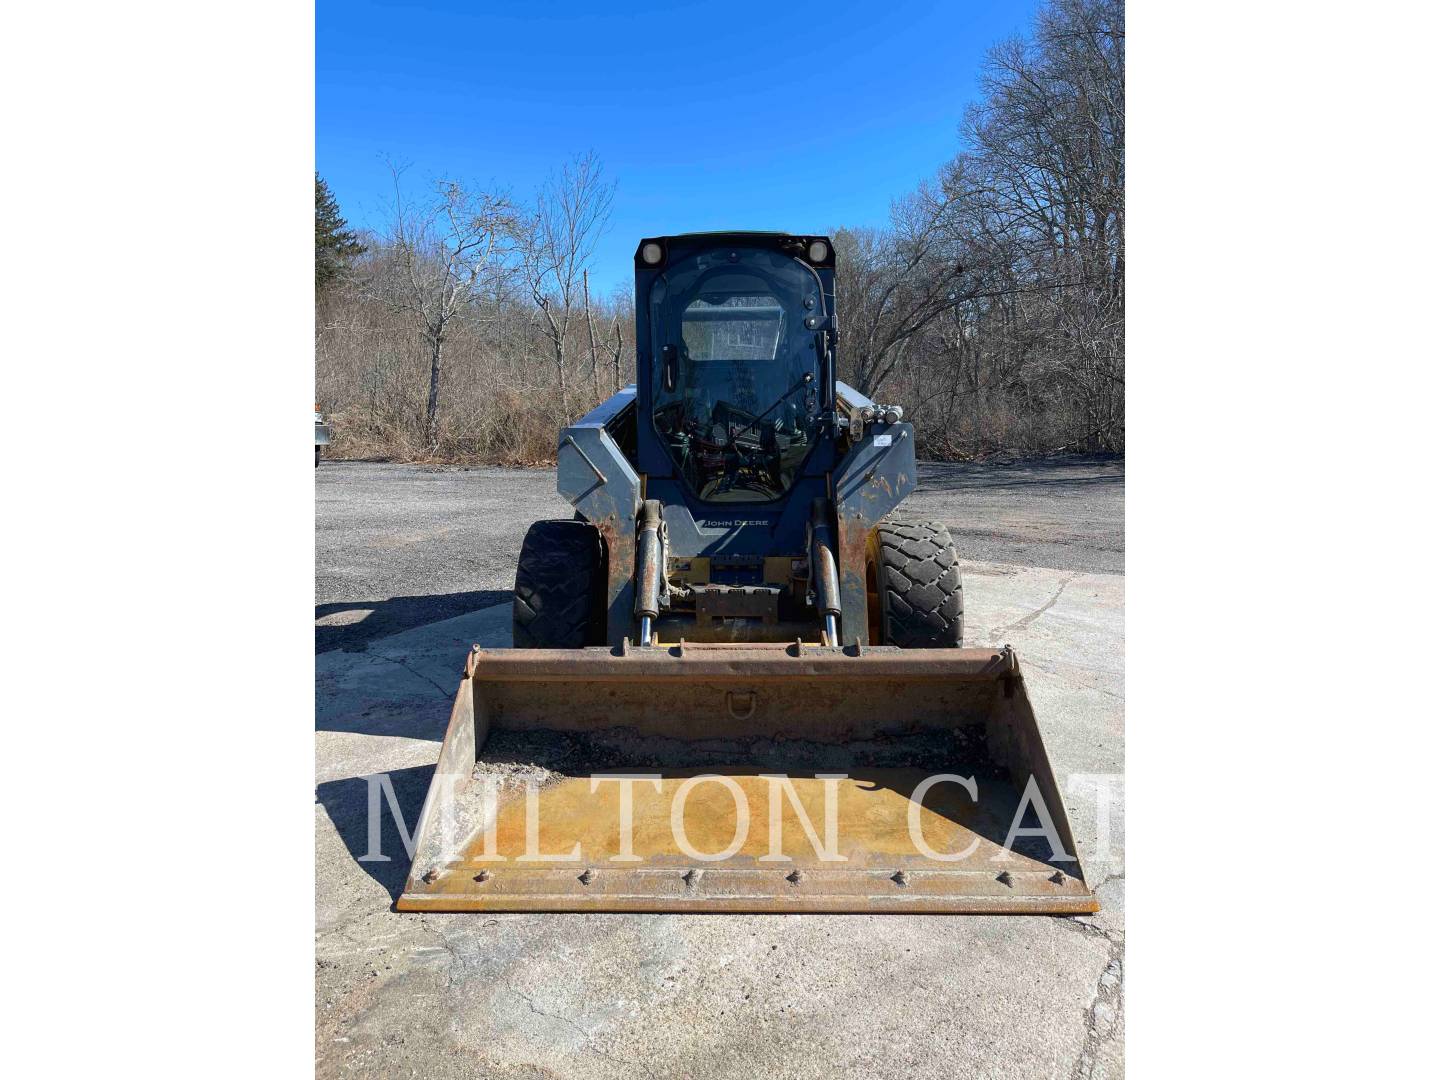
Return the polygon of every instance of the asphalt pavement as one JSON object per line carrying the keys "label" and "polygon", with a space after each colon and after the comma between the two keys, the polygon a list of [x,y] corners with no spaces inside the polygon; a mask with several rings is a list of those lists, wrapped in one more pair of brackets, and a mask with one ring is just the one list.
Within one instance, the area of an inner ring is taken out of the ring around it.
{"label": "asphalt pavement", "polygon": [[[573,510],[555,491],[554,470],[433,466],[323,461],[316,471],[316,651],[359,647],[379,637],[509,601],[520,546],[529,524],[542,518],[571,518]],[[1074,456],[1008,464],[921,463],[918,489],[903,509],[947,524],[962,559],[1079,572],[1124,573],[1124,459]]]}

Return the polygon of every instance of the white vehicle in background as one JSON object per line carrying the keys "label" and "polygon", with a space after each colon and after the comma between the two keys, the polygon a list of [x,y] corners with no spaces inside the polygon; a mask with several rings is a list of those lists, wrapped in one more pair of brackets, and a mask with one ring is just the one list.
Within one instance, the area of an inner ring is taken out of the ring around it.
{"label": "white vehicle in background", "polygon": [[331,444],[331,434],[329,426],[325,421],[317,403],[315,407],[315,467],[318,468],[321,454],[321,447]]}

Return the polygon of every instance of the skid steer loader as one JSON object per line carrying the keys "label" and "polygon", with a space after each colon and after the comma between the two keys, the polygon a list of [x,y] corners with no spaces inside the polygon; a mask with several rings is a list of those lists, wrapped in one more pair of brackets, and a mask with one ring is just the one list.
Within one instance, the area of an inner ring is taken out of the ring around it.
{"label": "skid steer loader", "polygon": [[1014,652],[1008,647],[962,648],[963,601],[957,557],[945,526],[893,514],[917,483],[913,431],[898,406],[880,405],[836,379],[835,255],[828,237],[724,232],[643,239],[635,253],[637,380],[560,433],[557,488],[576,509],[575,519],[536,522],[525,537],[514,584],[513,648],[471,651],[415,837],[413,867],[396,909],[410,911],[615,911],[1081,913],[1096,911]]}

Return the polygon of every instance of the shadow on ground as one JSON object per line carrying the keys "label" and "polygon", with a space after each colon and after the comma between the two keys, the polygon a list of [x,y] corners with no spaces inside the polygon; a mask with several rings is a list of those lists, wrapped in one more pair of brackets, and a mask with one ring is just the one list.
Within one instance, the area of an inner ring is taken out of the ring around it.
{"label": "shadow on ground", "polygon": [[[376,852],[390,861],[366,859],[371,850],[369,801],[371,784],[364,776],[318,784],[315,799],[324,807],[336,830],[357,864],[388,892],[393,902],[402,894],[411,860],[397,826],[394,810],[383,790],[377,783],[379,813]],[[394,792],[398,809],[408,832],[417,829],[421,809],[434,772],[434,765],[390,770],[387,774]]]}
{"label": "shadow on ground", "polygon": [[508,591],[487,590],[434,595],[393,597],[384,600],[322,603],[315,606],[315,650],[317,654],[336,649],[359,652],[371,640],[511,601],[512,593]]}

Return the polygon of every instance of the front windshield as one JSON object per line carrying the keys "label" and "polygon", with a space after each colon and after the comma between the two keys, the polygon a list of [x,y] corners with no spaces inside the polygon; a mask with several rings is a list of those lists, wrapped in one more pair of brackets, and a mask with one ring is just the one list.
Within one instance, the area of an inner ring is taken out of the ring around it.
{"label": "front windshield", "polygon": [[821,295],[815,273],[793,258],[766,250],[720,249],[677,261],[652,286],[650,304],[655,361],[653,375],[654,425],[688,485],[703,500],[714,502],[752,502],[773,500],[788,491],[819,431],[818,337],[803,324],[807,313],[819,313]]}

